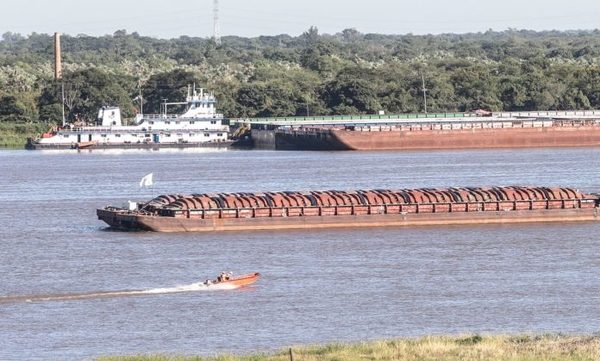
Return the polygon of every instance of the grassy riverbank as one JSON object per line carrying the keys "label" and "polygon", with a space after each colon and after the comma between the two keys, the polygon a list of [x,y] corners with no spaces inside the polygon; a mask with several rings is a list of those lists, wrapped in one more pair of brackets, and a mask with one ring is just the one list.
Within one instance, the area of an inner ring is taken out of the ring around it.
{"label": "grassy riverbank", "polygon": [[[451,337],[440,336],[415,339],[403,339],[353,344],[335,344],[320,346],[293,348],[293,361],[319,361],[323,360],[352,361],[374,360],[381,361],[431,361],[435,360],[454,361],[470,361],[480,360],[499,361],[503,360],[518,361],[527,361],[540,360],[549,361],[570,360],[575,361],[600,360],[600,335],[588,336],[567,336],[555,335],[533,336],[477,336]],[[250,361],[285,361],[290,360],[289,350],[268,354],[256,354],[239,356],[225,355],[211,357],[163,355],[115,356],[100,357],[99,361]]]}
{"label": "grassy riverbank", "polygon": [[0,123],[0,148],[24,148],[28,137],[36,137],[49,129],[49,125],[45,123]]}

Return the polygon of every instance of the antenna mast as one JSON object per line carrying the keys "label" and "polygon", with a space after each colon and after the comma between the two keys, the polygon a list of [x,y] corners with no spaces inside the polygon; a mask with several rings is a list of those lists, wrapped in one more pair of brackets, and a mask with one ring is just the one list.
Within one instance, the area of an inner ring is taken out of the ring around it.
{"label": "antenna mast", "polygon": [[216,45],[220,46],[221,44],[220,30],[219,21],[219,17],[218,0],[213,0],[213,13],[214,17],[213,20],[214,24],[213,33],[213,38]]}

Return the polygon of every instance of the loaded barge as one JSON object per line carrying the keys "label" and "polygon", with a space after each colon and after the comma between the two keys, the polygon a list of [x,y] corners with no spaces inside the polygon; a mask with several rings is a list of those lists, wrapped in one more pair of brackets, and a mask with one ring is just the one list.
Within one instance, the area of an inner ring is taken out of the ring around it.
{"label": "loaded barge", "polygon": [[142,230],[164,232],[193,232],[241,230],[282,230],[286,229],[401,226],[544,222],[592,221],[597,219],[600,196],[596,194],[587,194],[573,188],[556,188],[511,186],[509,187],[378,190],[245,193],[194,194],[190,195],[162,195],[144,203],[130,203],[130,207],[122,208],[110,206],[97,210],[97,217],[116,230]]}

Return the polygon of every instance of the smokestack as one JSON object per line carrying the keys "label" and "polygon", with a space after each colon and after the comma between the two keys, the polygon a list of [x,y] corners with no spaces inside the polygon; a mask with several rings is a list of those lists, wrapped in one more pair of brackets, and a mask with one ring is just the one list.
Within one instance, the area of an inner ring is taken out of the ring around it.
{"label": "smokestack", "polygon": [[55,64],[55,80],[60,80],[62,77],[62,69],[61,54],[60,33],[55,33],[54,36],[54,42]]}

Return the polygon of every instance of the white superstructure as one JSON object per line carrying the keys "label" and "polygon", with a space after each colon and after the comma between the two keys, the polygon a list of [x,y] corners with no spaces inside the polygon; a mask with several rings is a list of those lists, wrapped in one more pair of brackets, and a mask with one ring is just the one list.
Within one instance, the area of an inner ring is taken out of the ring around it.
{"label": "white superstructure", "polygon": [[[127,126],[122,124],[120,109],[116,107],[105,107],[100,110],[98,115],[97,126],[91,126],[77,127],[71,126],[46,134],[30,143],[31,148],[53,148],[99,146],[111,147],[156,146],[195,146],[227,144],[228,140],[229,125],[227,120],[216,111],[216,99],[212,93],[206,93],[202,90],[198,93],[193,89],[188,91],[186,102],[176,103],[162,103],[162,114],[137,115],[135,125]],[[186,111],[182,114],[174,115],[168,114],[167,107],[171,105],[186,105]]]}

